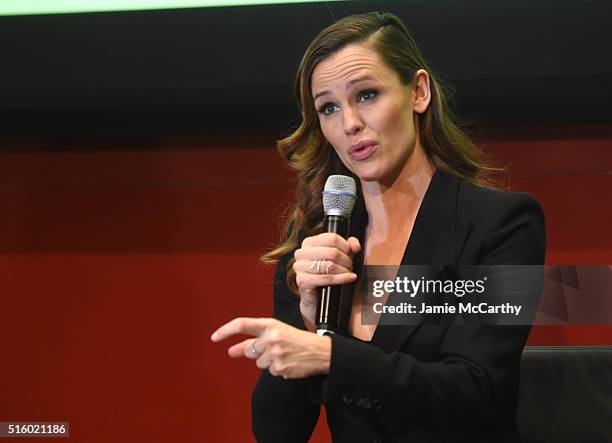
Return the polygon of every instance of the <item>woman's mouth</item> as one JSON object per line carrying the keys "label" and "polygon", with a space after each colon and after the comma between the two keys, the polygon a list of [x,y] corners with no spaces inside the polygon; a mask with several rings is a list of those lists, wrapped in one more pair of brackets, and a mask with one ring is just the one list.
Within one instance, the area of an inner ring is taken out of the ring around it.
{"label": "woman's mouth", "polygon": [[366,159],[370,157],[376,150],[378,145],[374,141],[369,140],[363,141],[351,146],[348,152],[350,158],[354,160],[361,161]]}

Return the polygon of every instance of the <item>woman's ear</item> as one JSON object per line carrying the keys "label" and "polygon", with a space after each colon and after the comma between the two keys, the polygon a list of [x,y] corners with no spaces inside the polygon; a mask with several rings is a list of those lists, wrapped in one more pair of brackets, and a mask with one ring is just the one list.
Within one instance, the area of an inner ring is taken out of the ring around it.
{"label": "woman's ear", "polygon": [[431,98],[430,79],[428,73],[423,69],[418,69],[415,73],[413,84],[413,111],[419,114],[425,112],[430,104]]}

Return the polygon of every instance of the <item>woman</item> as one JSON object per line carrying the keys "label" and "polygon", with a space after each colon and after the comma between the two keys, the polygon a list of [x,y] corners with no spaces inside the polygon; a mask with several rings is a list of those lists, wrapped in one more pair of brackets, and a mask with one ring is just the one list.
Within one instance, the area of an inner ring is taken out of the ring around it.
{"label": "woman", "polygon": [[[218,329],[211,337],[215,342],[239,333],[255,336],[229,348],[229,355],[254,359],[263,370],[253,394],[253,431],[260,442],[307,442],[324,402],[334,442],[390,441],[405,442],[518,442],[515,420],[520,356],[530,327],[504,326],[389,326],[363,325],[360,319],[360,297],[355,296],[347,333],[323,336],[315,334],[316,287],[331,284],[354,284],[361,265],[439,265],[544,264],[544,218],[539,204],[527,194],[492,190],[487,178],[494,168],[487,167],[476,148],[451,120],[442,90],[402,22],[392,14],[370,13],[343,18],[321,32],[309,46],[299,67],[294,90],[304,121],[292,135],[279,142],[279,151],[299,175],[296,202],[283,242],[263,259],[278,259],[274,291],[274,319],[237,318]],[[351,234],[348,240],[322,231],[321,191],[329,174],[353,175],[358,183],[358,201],[351,220]],[[325,271],[312,265],[326,259]]]}

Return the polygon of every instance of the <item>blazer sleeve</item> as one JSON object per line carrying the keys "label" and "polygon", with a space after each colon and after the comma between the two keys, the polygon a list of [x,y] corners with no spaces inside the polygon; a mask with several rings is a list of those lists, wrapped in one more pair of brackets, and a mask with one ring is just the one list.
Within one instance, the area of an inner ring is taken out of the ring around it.
{"label": "blazer sleeve", "polygon": [[[320,414],[320,404],[313,401],[309,395],[312,389],[311,385],[320,383],[324,377],[320,376],[303,379],[289,380],[271,375],[267,369],[262,371],[252,395],[252,426],[254,435],[258,442],[272,443],[277,442],[308,442]],[[274,300],[273,317],[297,328],[306,330],[299,307],[299,299],[289,289],[286,282],[286,267],[288,262],[292,257],[292,253],[284,256],[278,262],[274,278]]]}
{"label": "blazer sleeve", "polygon": [[[516,396],[520,356],[530,330],[530,326],[501,326],[472,325],[468,326],[449,326],[440,347],[437,361],[423,362],[406,353],[396,351],[388,353],[369,343],[337,335],[332,336],[331,366],[326,383],[325,400],[328,406],[340,410],[344,415],[363,417],[387,430],[392,428],[394,422],[414,422],[418,427],[433,429],[467,430],[481,428],[491,416],[506,416],[513,421],[515,412],[508,405],[515,404],[516,398],[509,402],[507,396]],[[544,264],[545,234],[543,211],[538,202],[526,193],[503,193],[487,210],[488,233],[484,235],[478,264]],[[500,408],[509,408],[508,413],[500,413]]]}

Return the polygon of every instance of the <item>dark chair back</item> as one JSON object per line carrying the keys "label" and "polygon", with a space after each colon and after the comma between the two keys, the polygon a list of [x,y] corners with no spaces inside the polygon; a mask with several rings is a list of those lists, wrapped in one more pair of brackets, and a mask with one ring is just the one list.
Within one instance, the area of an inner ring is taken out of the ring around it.
{"label": "dark chair back", "polygon": [[612,346],[581,346],[579,347],[526,347],[522,355],[520,381],[519,402],[517,420],[523,443],[612,443]]}

